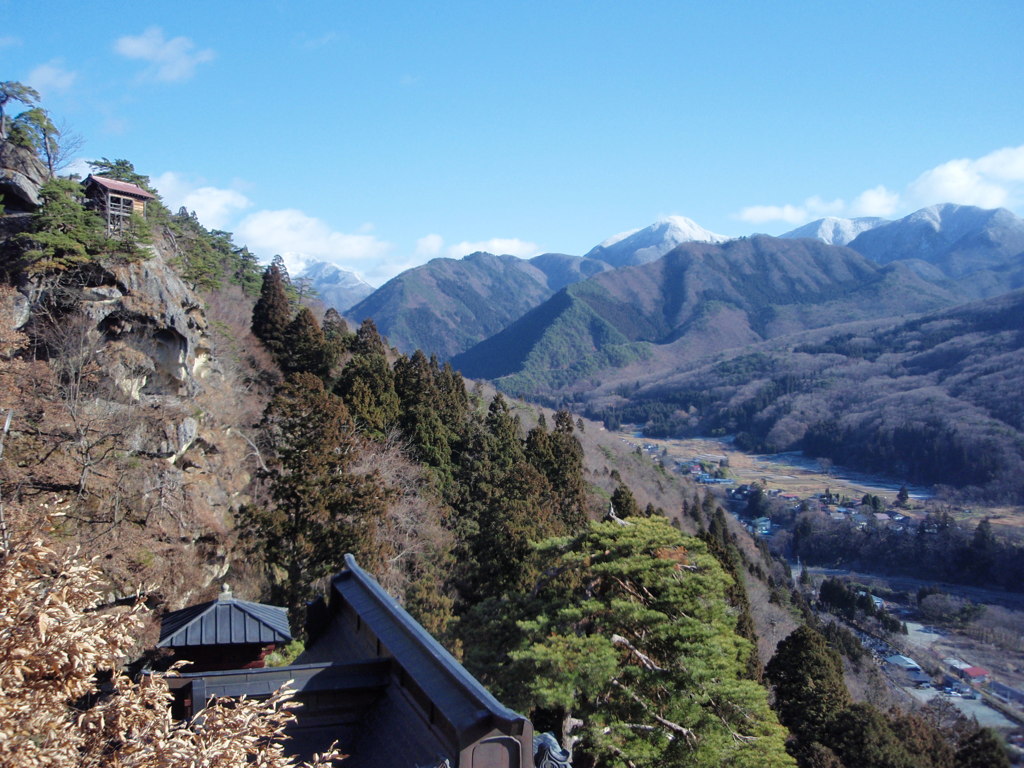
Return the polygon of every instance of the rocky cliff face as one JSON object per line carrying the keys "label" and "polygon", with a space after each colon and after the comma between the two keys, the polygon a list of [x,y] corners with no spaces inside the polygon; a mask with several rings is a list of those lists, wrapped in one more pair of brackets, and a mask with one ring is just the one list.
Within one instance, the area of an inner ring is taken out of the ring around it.
{"label": "rocky cliff face", "polygon": [[35,156],[31,150],[16,145],[9,141],[0,141],[0,193],[3,197],[3,206],[8,213],[33,211],[39,204],[38,190],[48,177],[47,169]]}
{"label": "rocky cliff face", "polygon": [[132,262],[104,258],[71,273],[43,276],[11,275],[0,291],[0,415],[14,411],[5,461],[0,464],[0,491],[10,509],[21,509],[29,520],[38,499],[59,497],[75,514],[68,517],[70,533],[106,564],[116,591],[130,592],[146,582],[171,609],[203,597],[233,564],[233,514],[248,499],[253,451],[247,431],[259,417],[263,401],[257,392],[242,393],[234,363],[224,365],[219,351],[236,342],[221,328],[212,332],[202,298],[184,284],[171,265],[171,249],[158,234],[148,259]]}

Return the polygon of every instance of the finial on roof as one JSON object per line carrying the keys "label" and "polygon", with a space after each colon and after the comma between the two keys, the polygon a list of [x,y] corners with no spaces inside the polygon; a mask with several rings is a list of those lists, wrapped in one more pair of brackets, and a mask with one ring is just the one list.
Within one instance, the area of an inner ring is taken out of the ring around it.
{"label": "finial on roof", "polygon": [[233,598],[233,596],[230,587],[227,583],[223,583],[222,586],[221,591],[218,597],[219,600],[228,600]]}

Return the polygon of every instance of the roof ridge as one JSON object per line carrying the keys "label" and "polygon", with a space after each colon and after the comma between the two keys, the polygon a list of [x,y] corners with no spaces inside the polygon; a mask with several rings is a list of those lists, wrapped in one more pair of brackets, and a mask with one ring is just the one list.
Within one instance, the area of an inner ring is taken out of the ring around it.
{"label": "roof ridge", "polygon": [[[192,626],[202,622],[209,615],[215,612],[216,606],[223,605],[238,610],[241,614],[271,632],[276,636],[290,640],[292,636],[286,613],[281,616],[284,620],[283,625],[278,624],[252,610],[249,606],[258,606],[284,611],[278,607],[232,598],[225,599],[218,598],[167,614],[161,621],[161,632],[158,647],[168,643]],[[177,613],[183,621],[174,625],[165,633],[163,628],[169,617],[174,617]],[[281,630],[281,626],[287,627],[287,633]]]}
{"label": "roof ridge", "polygon": [[401,606],[379,583],[375,578],[358,566],[353,555],[345,554],[345,569],[331,581],[353,578],[367,587],[371,596],[395,618],[403,632],[415,640],[424,652],[440,666],[443,673],[448,676],[489,711],[493,715],[510,722],[525,720],[525,716],[504,705],[485,687],[446,649]]}

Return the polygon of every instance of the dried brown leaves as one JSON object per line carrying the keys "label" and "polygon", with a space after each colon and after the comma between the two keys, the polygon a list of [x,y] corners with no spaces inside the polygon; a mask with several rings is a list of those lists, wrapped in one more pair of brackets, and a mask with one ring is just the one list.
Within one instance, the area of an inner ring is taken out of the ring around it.
{"label": "dried brown leaves", "polygon": [[[174,721],[169,712],[170,695],[164,678],[155,675],[135,684],[119,670],[143,623],[145,608],[140,604],[116,613],[95,611],[101,600],[99,571],[90,564],[79,561],[74,553],[61,554],[36,541],[16,545],[0,561],[0,768],[41,768],[45,766],[109,766],[113,768],[233,768],[237,767],[284,768],[296,765],[282,750],[283,728],[295,716],[288,710],[291,693],[281,690],[266,700],[220,700],[211,704],[191,722]],[[313,766],[330,766],[342,756],[335,752],[314,759]]]}

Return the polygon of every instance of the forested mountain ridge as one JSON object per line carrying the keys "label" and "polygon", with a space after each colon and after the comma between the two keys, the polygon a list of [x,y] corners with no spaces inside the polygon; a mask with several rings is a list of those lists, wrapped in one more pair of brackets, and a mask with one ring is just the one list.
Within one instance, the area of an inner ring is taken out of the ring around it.
{"label": "forested mountain ridge", "polygon": [[1024,375],[1024,292],[1016,291],[994,299],[962,305],[903,321],[863,321],[779,338],[680,372],[640,376],[625,396],[607,390],[587,394],[588,412],[618,421],[644,424],[645,434],[657,435],[733,433],[742,447],[767,452],[797,450],[914,483],[952,485],[994,500],[1019,503],[1024,496],[1024,414],[1018,394]]}
{"label": "forested mountain ridge", "polygon": [[466,375],[495,379],[506,391],[525,396],[547,396],[589,385],[603,368],[621,366],[658,353],[648,345],[665,348],[676,364],[722,349],[738,347],[788,333],[854,319],[911,313],[956,303],[953,293],[899,266],[879,267],[852,250],[809,240],[787,240],[756,235],[719,244],[684,243],[658,261],[597,276],[568,288],[494,337],[452,360]]}
{"label": "forested mountain ridge", "polygon": [[507,255],[499,256],[480,252],[458,259],[440,258],[403,272],[346,312],[356,324],[369,317],[396,348],[408,354],[420,348],[445,360],[506,327],[509,323],[565,286],[610,268],[607,264],[595,260],[561,254],[545,254],[526,260]]}

